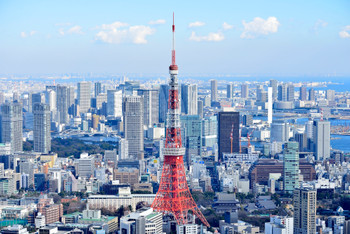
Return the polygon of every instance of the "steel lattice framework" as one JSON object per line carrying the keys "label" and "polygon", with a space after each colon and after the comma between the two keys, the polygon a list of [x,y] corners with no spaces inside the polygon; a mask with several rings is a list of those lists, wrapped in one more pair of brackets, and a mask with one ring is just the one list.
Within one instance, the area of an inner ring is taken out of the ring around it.
{"label": "steel lattice framework", "polygon": [[185,150],[182,146],[179,101],[179,88],[177,76],[178,72],[178,67],[175,61],[175,34],[174,15],[172,28],[173,36],[172,63],[169,68],[170,77],[169,86],[169,97],[166,132],[166,139],[164,151],[164,161],[161,180],[159,188],[152,206],[154,210],[168,214],[172,214],[175,218],[178,224],[188,224],[188,213],[190,212],[201,220],[205,225],[209,227],[209,224],[197,206],[193,199],[188,187],[186,177],[183,159],[183,155],[185,154]]}

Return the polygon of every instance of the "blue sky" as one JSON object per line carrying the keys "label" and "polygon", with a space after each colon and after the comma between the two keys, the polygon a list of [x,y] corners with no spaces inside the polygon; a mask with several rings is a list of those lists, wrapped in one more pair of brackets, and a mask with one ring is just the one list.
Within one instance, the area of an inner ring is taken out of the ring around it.
{"label": "blue sky", "polygon": [[172,1],[110,1],[106,0],[92,1],[67,1],[63,0],[41,1],[32,1],[0,0],[0,74],[87,73],[85,72],[127,74],[131,73],[154,74],[166,74],[170,61],[172,12],[175,11],[177,61],[181,75],[217,74],[263,76],[320,76],[331,75],[350,76],[350,1],[298,1],[262,0],[250,1]]}

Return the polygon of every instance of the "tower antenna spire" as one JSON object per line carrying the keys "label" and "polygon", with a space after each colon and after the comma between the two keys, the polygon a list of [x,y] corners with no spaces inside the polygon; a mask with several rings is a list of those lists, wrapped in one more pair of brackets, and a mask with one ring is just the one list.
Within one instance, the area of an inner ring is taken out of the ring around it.
{"label": "tower antenna spire", "polygon": [[174,15],[174,11],[173,14],[173,19],[172,32],[173,36],[172,43],[172,65],[176,65],[175,54],[175,28]]}

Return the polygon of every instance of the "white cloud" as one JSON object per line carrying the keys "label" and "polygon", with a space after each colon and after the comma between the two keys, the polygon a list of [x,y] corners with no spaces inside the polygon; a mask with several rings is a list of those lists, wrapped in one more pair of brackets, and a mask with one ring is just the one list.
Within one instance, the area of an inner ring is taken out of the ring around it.
{"label": "white cloud", "polygon": [[22,38],[26,38],[28,36],[25,32],[21,32],[20,35]]}
{"label": "white cloud", "polygon": [[163,19],[157,19],[159,20],[154,20],[149,22],[148,24],[153,25],[165,24],[167,22]]}
{"label": "white cloud", "polygon": [[77,25],[75,26],[74,26],[68,29],[67,33],[70,34],[84,34],[82,31],[82,27],[78,25]]}
{"label": "white cloud", "polygon": [[81,35],[85,33],[82,31],[82,27],[78,25],[75,25],[75,26],[68,28],[70,29],[65,30],[64,28],[60,28],[58,31],[61,36],[63,36],[67,34],[79,34]]}
{"label": "white cloud", "polygon": [[35,35],[37,32],[38,31],[33,31],[35,30],[28,32],[30,33],[22,32],[20,34],[20,35],[23,39],[24,38]]}
{"label": "white cloud", "polygon": [[62,29],[61,27],[58,31],[61,36],[64,36],[65,34],[63,27]]}
{"label": "white cloud", "polygon": [[193,30],[192,33],[189,39],[193,41],[198,41],[196,42],[205,41],[221,41],[225,38],[222,32],[212,33],[207,34],[209,35],[203,36],[198,36]]}
{"label": "white cloud", "polygon": [[188,27],[190,28],[193,27],[200,27],[205,25],[205,23],[203,22],[197,21],[195,22],[189,23]]}
{"label": "white cloud", "polygon": [[104,24],[100,27],[101,31],[96,34],[96,39],[108,43],[117,44],[130,41],[135,44],[146,44],[147,42],[146,37],[155,33],[155,29],[148,26],[140,25],[130,26],[126,23],[120,22],[115,22],[111,24]]}
{"label": "white cloud", "polygon": [[342,38],[350,38],[350,25],[346,26],[345,26],[343,30],[339,32],[339,36]]}
{"label": "white cloud", "polygon": [[318,33],[318,31],[322,28],[326,27],[328,24],[328,23],[320,19],[318,19],[315,23],[313,27],[312,26],[312,30],[314,33]]}
{"label": "white cloud", "polygon": [[276,17],[269,17],[265,20],[259,17],[255,17],[253,21],[249,22],[242,21],[244,27],[244,31],[241,35],[241,39],[242,38],[252,39],[260,35],[267,35],[271,33],[276,33],[280,24]]}
{"label": "white cloud", "polygon": [[233,28],[233,25],[227,24],[229,23],[224,22],[222,26],[223,29],[225,30],[229,30]]}

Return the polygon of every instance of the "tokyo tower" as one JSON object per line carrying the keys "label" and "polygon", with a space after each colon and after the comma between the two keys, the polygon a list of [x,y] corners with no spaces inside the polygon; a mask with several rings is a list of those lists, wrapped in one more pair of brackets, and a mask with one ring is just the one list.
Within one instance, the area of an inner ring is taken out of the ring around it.
{"label": "tokyo tower", "polygon": [[164,161],[159,189],[152,204],[152,208],[157,211],[173,215],[179,225],[188,224],[189,212],[200,219],[202,223],[209,227],[210,226],[193,199],[188,187],[186,177],[183,159],[183,155],[185,154],[185,148],[182,147],[179,102],[179,88],[177,74],[178,76],[178,67],[175,61],[175,35],[174,14],[173,19],[172,31],[173,35],[172,54],[172,62],[169,68],[170,77],[169,86],[168,112],[166,130],[166,138],[164,150]]}

